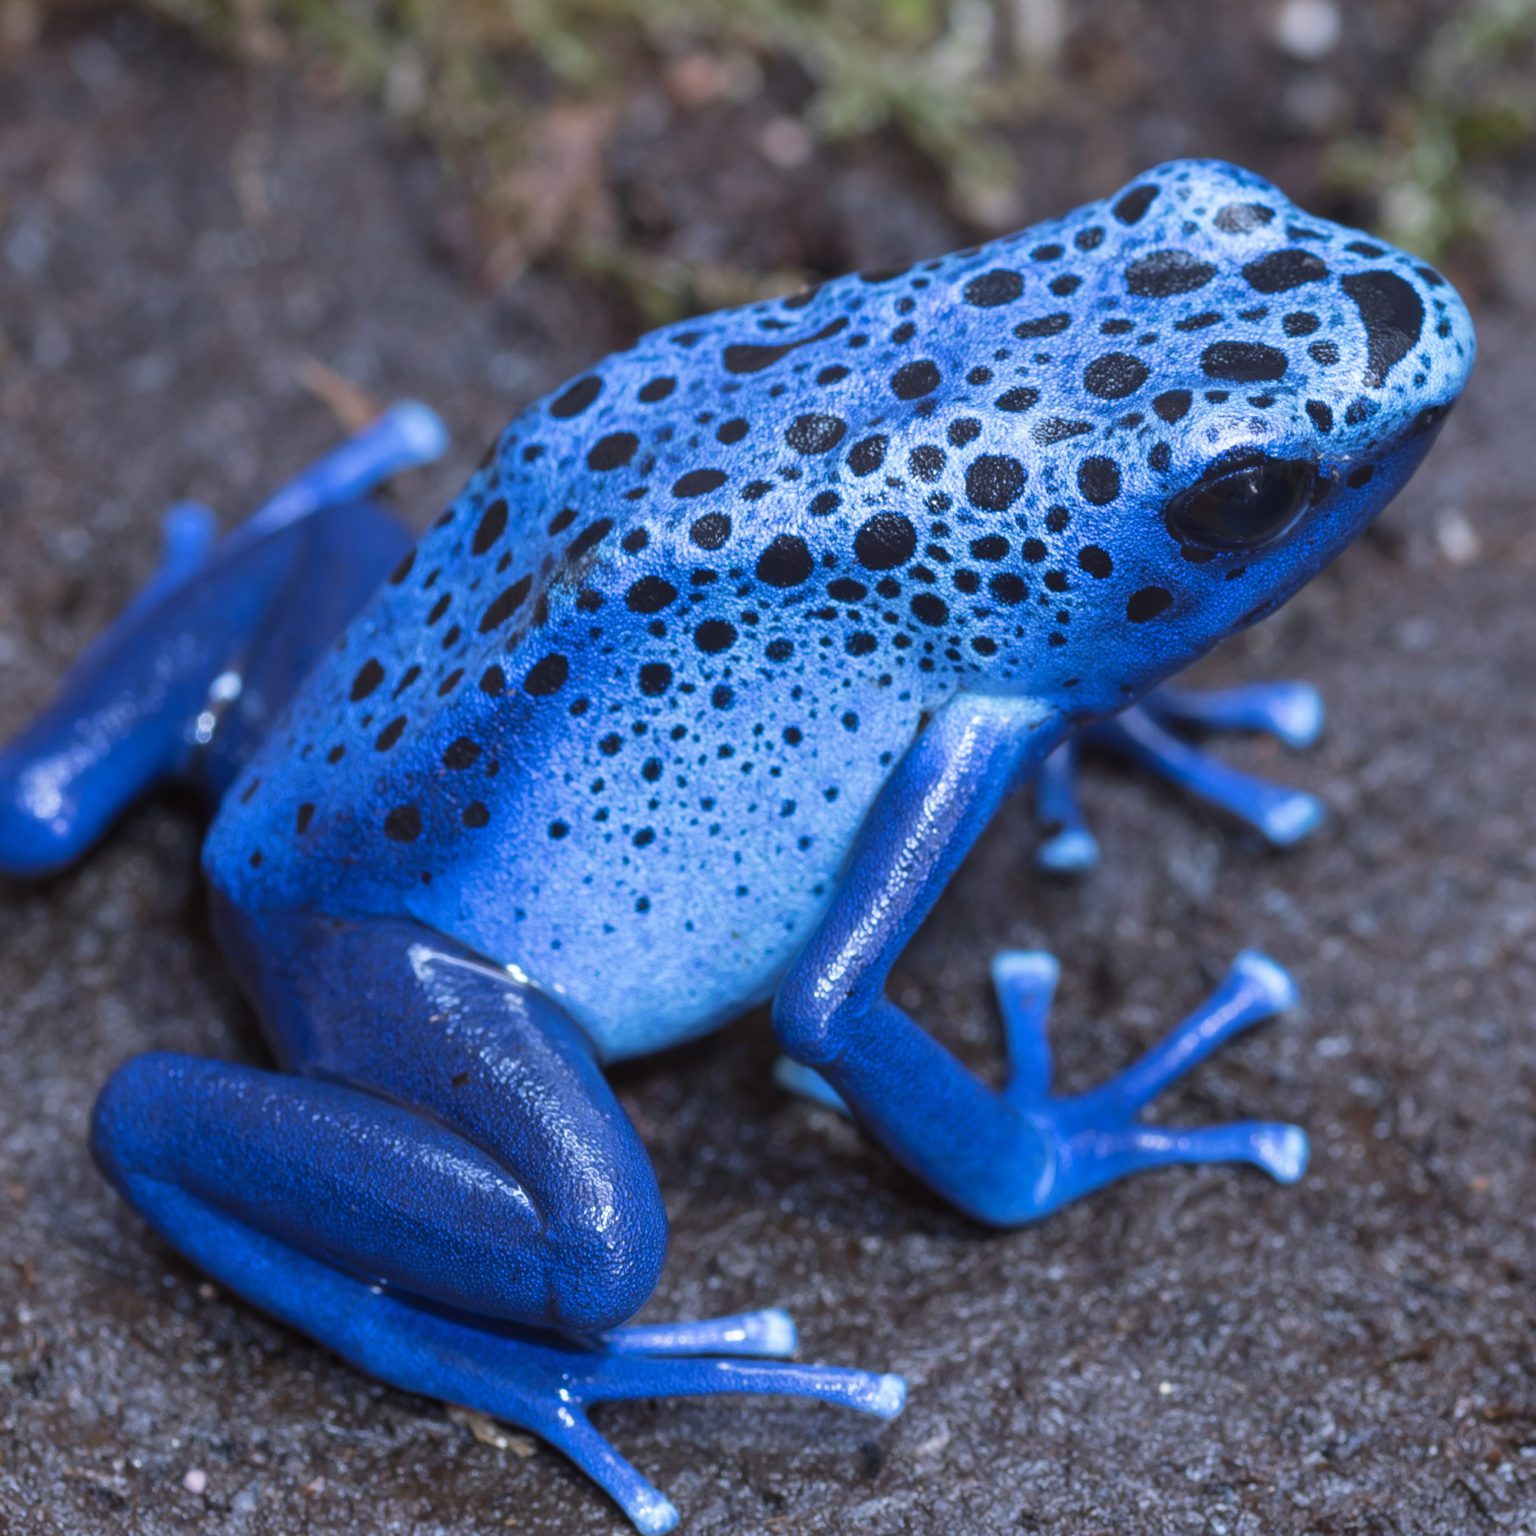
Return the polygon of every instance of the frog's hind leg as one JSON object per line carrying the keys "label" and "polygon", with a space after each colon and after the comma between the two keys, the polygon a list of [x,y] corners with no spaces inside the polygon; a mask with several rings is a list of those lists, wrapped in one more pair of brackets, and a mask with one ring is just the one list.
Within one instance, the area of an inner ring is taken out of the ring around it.
{"label": "frog's hind leg", "polygon": [[441,452],[443,430],[425,406],[396,406],[367,430],[309,468],[221,543],[208,509],[183,503],[166,515],[161,568],[115,623],[79,658],[47,710],[0,753],[0,873],[40,874],[65,866],[95,843],[128,805],[155,784],[172,779],[192,779],[216,799],[305,673],[411,545],[408,532],[361,496],[389,474]]}
{"label": "frog's hind leg", "polygon": [[1188,791],[1252,827],[1275,846],[1287,846],[1307,836],[1323,820],[1323,806],[1316,797],[1235,769],[1176,733],[1254,732],[1268,735],[1296,750],[1314,744],[1324,721],[1322,700],[1311,684],[1278,682],[1202,692],[1168,685],[1154,690],[1139,704],[1106,721],[1086,727],[1045,761],[1035,781],[1036,817],[1046,836],[1035,857],[1042,868],[1076,872],[1098,863],[1098,846],[1077,804],[1076,783],[1081,752],[1085,747],[1121,757]]}
{"label": "frog's hind leg", "polygon": [[586,1411],[605,1400],[701,1393],[772,1393],[827,1400],[889,1417],[902,1404],[896,1378],[779,1361],[795,1346],[793,1323],[777,1310],[698,1322],[620,1326],[648,1298],[665,1256],[666,1218],[649,1160],[580,1034],[562,1010],[525,982],[414,923],[245,916],[217,903],[220,933],[291,1075],[182,1056],[150,1055],[127,1063],[105,1088],[94,1118],[93,1147],[107,1175],[164,1237],[230,1288],[386,1382],[512,1420],[562,1449],[603,1485],[643,1531],[668,1529],[672,1508],[594,1429]]}

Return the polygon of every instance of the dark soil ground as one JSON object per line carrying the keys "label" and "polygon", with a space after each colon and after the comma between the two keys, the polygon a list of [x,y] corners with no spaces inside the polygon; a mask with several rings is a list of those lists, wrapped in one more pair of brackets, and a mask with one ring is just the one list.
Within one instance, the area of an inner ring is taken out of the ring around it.
{"label": "dark soil ground", "polygon": [[[1047,945],[1065,966],[1054,1037],[1066,1086],[1094,1083],[1159,1036],[1244,944],[1262,945],[1296,971],[1308,1006],[1220,1056],[1160,1107],[1169,1120],[1294,1117],[1314,1134],[1313,1170],[1289,1191],[1232,1170],[1170,1171],[1110,1190],[1029,1231],[989,1235],[951,1214],[838,1120],[777,1093],[765,1019],[619,1075],[621,1094],[655,1155],[675,1227],[670,1267],[649,1316],[698,1315],[779,1302],[801,1320],[806,1355],[905,1372],[911,1407],[890,1427],[795,1404],[676,1402],[608,1409],[601,1425],[681,1506],[687,1532],[1051,1532],[1061,1536],[1536,1532],[1536,543],[1529,464],[1536,296],[1509,283],[1480,313],[1484,360],[1433,458],[1381,527],[1271,622],[1203,669],[1210,680],[1305,674],[1323,685],[1333,714],[1324,746],[1297,760],[1250,742],[1229,755],[1317,790],[1334,814],[1315,840],[1284,857],[1147,784],[1105,772],[1087,790],[1109,865],[1075,885],[1035,876],[1025,806],[1009,808],[899,968],[896,994],[973,1062],[997,1060],[985,965],[1001,946]],[[625,338],[628,320],[579,282],[546,270],[492,295],[461,278],[464,217],[431,163],[362,110],[324,102],[284,78],[232,72],[166,36],[118,20],[48,41],[0,85],[0,737],[21,726],[156,563],[158,511],[176,496],[205,496],[230,518],[334,438],[336,423],[304,382],[319,362],[381,398],[412,393],[441,408],[459,443],[452,463],[401,488],[420,527],[515,408]],[[622,1529],[612,1509],[558,1456],[494,1449],[434,1405],[376,1385],[205,1284],[112,1195],[89,1164],[84,1133],[95,1088],[124,1057],[154,1047],[261,1059],[254,1027],[223,973],[201,913],[194,808],[166,801],[138,813],[76,874],[0,894],[0,1531],[23,1533],[563,1533]],[[872,264],[934,253],[963,238],[894,155],[843,158],[794,211],[821,233],[798,246]],[[622,195],[725,247],[782,227],[761,165],[731,181],[686,137],[661,175],[632,138],[615,173]],[[1168,118],[1129,121],[1117,151],[1056,160],[1029,188],[1031,219],[1104,191],[1143,160],[1213,142],[1173,104]],[[1266,155],[1258,130],[1243,156],[1305,194],[1307,165]]]}

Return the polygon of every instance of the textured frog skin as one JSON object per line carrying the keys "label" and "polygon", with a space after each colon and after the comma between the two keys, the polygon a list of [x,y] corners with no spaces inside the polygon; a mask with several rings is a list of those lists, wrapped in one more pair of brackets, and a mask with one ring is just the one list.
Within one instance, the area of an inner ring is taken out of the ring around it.
{"label": "textured frog skin", "polygon": [[[1307,217],[1259,177],[1216,162],[1174,162],[1053,224],[897,272],[871,273],[656,332],[539,401],[506,430],[462,493],[409,554],[348,476],[192,556],[83,665],[52,712],[0,759],[0,865],[41,869],[73,855],[142,784],[169,772],[202,776],[222,802],[204,851],[220,936],[290,1077],[187,1058],[141,1057],[107,1085],[94,1129],[102,1166],[162,1233],[239,1291],[392,1382],[516,1418],[568,1450],[648,1529],[664,1529],[671,1510],[584,1422],[584,1402],[674,1390],[804,1391],[883,1413],[900,1406],[895,1380],[815,1368],[659,1358],[710,1349],[779,1354],[793,1344],[781,1314],[616,1334],[655,1283],[666,1235],[655,1177],[596,1065],[696,1036],[769,996],[794,1085],[851,1110],[892,1154],[981,1221],[1024,1222],[1133,1169],[1170,1161],[1242,1160],[1294,1179],[1306,1159],[1300,1131],[1266,1124],[1166,1132],[1136,1119],[1147,1099],[1224,1039],[1289,1002],[1291,983],[1271,960],[1244,954],[1218,993],[1143,1062],[1091,1095],[1053,1098],[1043,1028],[1055,971],[1045,956],[1003,956],[996,973],[1015,1075],[1005,1090],[988,1089],[881,995],[887,970],[1005,794],[1035,777],[1069,732],[1123,711],[1222,638],[1273,611],[1354,538],[1412,473],[1472,366],[1473,332],[1461,302],[1439,273],[1356,232]],[[1239,554],[1191,544],[1174,510],[1228,465],[1306,466],[1298,520]],[[195,712],[144,681],[174,639],[216,633],[190,653],[206,674]],[[293,592],[357,592],[379,589],[347,627]],[[1113,739],[1170,758],[1143,724]]]}

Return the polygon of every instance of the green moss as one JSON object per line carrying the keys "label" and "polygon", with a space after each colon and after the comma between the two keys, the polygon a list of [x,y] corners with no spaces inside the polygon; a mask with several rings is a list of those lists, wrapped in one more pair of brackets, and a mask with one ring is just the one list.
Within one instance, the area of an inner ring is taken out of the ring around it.
{"label": "green moss", "polygon": [[1331,150],[1328,169],[1337,185],[1379,201],[1379,225],[1388,239],[1440,261],[1459,246],[1481,244],[1494,237],[1502,208],[1490,173],[1536,142],[1536,0],[1476,0],[1459,8],[1431,37],[1394,119],[1378,137],[1352,136]]}

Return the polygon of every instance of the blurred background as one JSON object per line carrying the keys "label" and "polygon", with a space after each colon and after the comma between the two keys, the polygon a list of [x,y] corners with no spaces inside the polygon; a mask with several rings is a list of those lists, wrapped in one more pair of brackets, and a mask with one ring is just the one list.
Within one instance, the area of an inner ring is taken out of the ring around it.
{"label": "blurred background", "polygon": [[[293,71],[321,96],[369,101],[444,160],[466,202],[465,226],[437,233],[481,282],[500,286],[542,266],[579,274],[648,323],[755,295],[889,254],[892,238],[921,242],[936,221],[973,237],[1009,229],[1089,187],[1109,188],[1157,159],[1208,152],[1255,165],[1317,211],[1368,225],[1485,289],[1533,280],[1533,218],[1510,195],[1536,157],[1536,0],[1275,0],[1237,5],[1106,0],[862,0],[826,5],[787,0],[145,0],[138,8],[240,65]],[[45,22],[97,26],[108,10],[53,0],[2,0],[3,35],[13,66],[21,66]]]}
{"label": "blurred background", "polygon": [[[1472,302],[1483,350],[1471,387],[1421,474],[1367,537],[1280,613],[1201,666],[1213,683],[1298,674],[1322,684],[1331,724],[1317,752],[1293,758],[1261,740],[1221,744],[1230,760],[1321,794],[1331,823],[1283,857],[1168,791],[1099,771],[1084,786],[1106,867],[1077,883],[1037,876],[1027,806],[1008,807],[895,974],[894,994],[969,1062],[995,1073],[998,1029],[985,971],[998,948],[1050,947],[1064,964],[1053,1038],[1066,1089],[1097,1083],[1163,1033],[1247,943],[1266,947],[1298,974],[1309,1006],[1207,1064],[1158,1111],[1174,1123],[1273,1115],[1309,1126],[1315,1162],[1292,1191],[1224,1170],[1178,1170],[1112,1189],[1032,1230],[986,1235],[942,1207],[837,1119],[775,1092],[765,1017],[616,1077],[666,1189],[674,1239],[654,1318],[789,1305],[809,1356],[906,1372],[912,1406],[887,1429],[786,1405],[632,1404],[608,1410],[602,1426],[675,1499],[691,1532],[1050,1532],[1054,1536],[1459,1536],[1536,1530],[1536,773],[1536,537],[1528,456],[1536,354],[1536,0],[564,0],[0,0],[0,738],[20,728],[156,565],[161,510],[184,496],[210,501],[227,525],[385,400],[415,394],[443,412],[455,437],[449,460],[399,487],[401,516],[423,528],[513,412],[647,326],[846,270],[907,263],[1061,212],[1174,155],[1219,155],[1251,166],[1315,212],[1373,229],[1441,264]],[[380,1388],[219,1293],[148,1233],[95,1176],[85,1146],[91,1099],[117,1062],[147,1048],[264,1059],[206,929],[197,866],[200,811],[172,796],[135,814],[81,870],[35,887],[0,887],[0,1533],[248,1536],[620,1532],[624,1526],[571,1468],[506,1429]]]}

